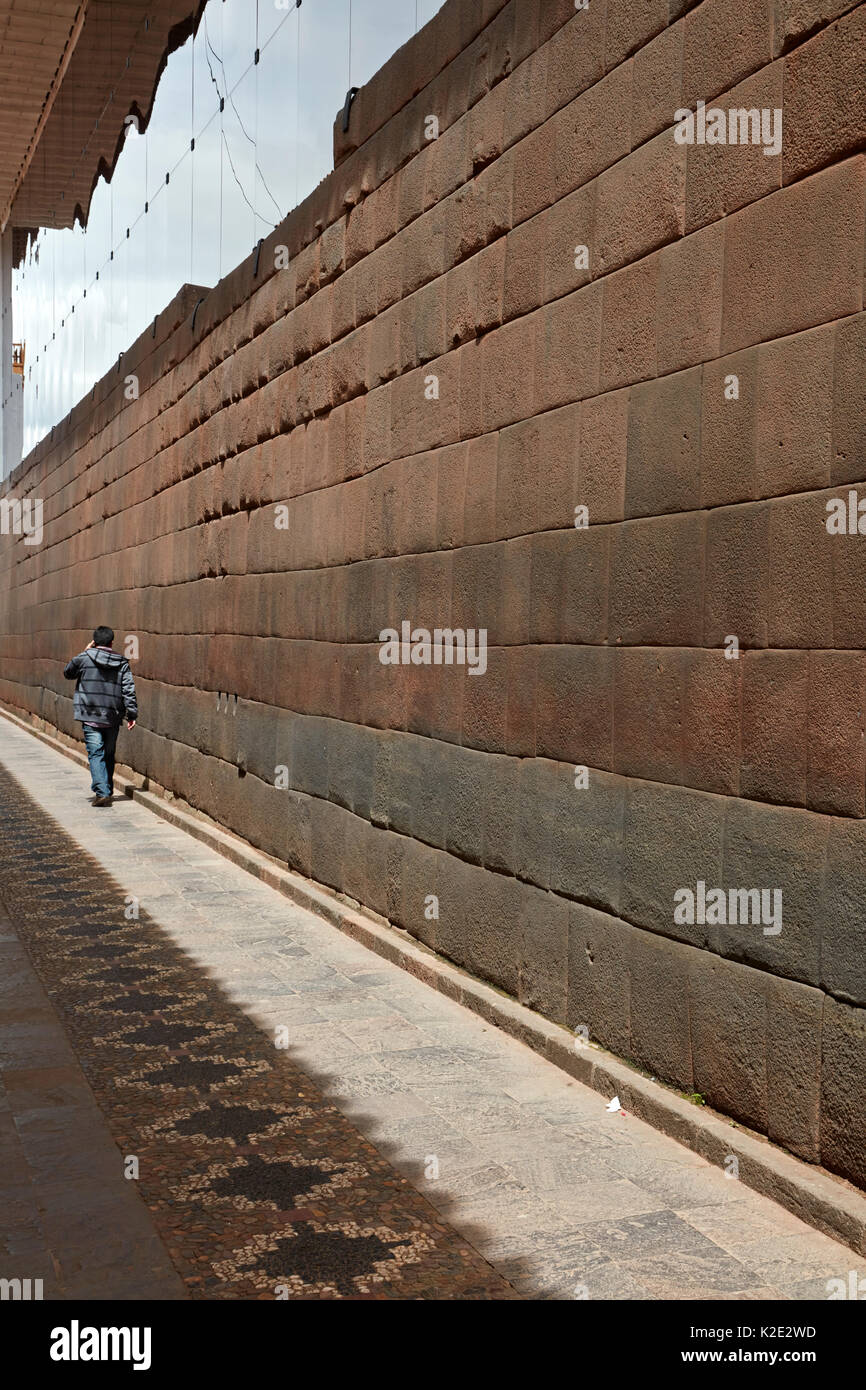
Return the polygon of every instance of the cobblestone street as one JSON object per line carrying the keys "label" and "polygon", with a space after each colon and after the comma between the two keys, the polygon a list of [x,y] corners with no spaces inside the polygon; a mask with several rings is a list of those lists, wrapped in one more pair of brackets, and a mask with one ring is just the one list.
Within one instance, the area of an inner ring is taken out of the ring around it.
{"label": "cobblestone street", "polygon": [[[4,827],[0,895],[5,911],[0,928],[0,1148],[2,1152],[2,1278],[43,1278],[46,1298],[660,1299],[826,1299],[826,1280],[866,1270],[855,1255],[627,1113],[608,1113],[604,1099],[466,1011],[128,799],[102,811],[91,808],[84,771],[5,719],[0,722],[0,803]],[[138,1177],[124,1178],[134,1157]]]}

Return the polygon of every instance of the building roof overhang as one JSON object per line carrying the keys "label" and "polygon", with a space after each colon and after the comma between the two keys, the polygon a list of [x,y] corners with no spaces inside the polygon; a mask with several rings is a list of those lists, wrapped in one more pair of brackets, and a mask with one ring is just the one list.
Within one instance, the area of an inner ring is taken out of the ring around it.
{"label": "building roof overhang", "polygon": [[127,117],[134,115],[142,132],[149,120],[159,79],[170,54],[195,31],[205,0],[0,0],[0,229],[13,226],[13,256],[19,261],[30,229],[86,224],[91,198],[99,177],[111,178],[125,138]]}

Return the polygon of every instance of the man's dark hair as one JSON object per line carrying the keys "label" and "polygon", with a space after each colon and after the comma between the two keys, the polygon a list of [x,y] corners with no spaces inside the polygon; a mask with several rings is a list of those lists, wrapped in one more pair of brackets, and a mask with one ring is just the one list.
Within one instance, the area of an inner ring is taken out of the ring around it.
{"label": "man's dark hair", "polygon": [[109,626],[98,626],[93,633],[93,641],[96,646],[106,647],[110,647],[114,640],[115,633]]}

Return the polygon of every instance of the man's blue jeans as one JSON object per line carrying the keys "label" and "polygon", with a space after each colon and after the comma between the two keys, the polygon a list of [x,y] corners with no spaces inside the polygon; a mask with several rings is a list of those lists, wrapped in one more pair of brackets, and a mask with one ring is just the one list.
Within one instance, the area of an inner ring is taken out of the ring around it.
{"label": "man's blue jeans", "polygon": [[92,790],[97,796],[107,797],[113,794],[113,776],[115,764],[115,751],[119,725],[98,728],[83,725],[83,733],[92,779]]}

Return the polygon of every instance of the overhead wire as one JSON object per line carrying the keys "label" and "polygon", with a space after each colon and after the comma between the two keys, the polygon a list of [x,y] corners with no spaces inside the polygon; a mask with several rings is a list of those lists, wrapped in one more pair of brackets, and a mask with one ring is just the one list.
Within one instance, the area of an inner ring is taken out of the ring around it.
{"label": "overhead wire", "polygon": [[[219,117],[219,140],[240,195],[254,218],[254,233],[259,221],[273,228],[285,215],[261,167],[258,148],[258,118],[259,76],[256,72],[255,126],[251,136],[235,100],[238,88],[276,38],[293,12],[296,16],[296,75],[295,204],[298,200],[300,168],[301,1],[297,0],[283,15],[261,47],[259,43],[259,4],[256,0],[255,56],[230,87],[223,58],[212,42],[206,10],[202,15],[205,61],[219,104],[198,133],[195,129],[195,35],[191,47],[190,108],[190,142],[152,193],[149,187],[151,168],[150,121],[144,133],[144,205],[127,227],[116,229],[114,181],[108,179],[108,255],[88,280],[86,226],[82,220],[82,264],[81,289],[61,311],[58,307],[58,248],[52,240],[51,273],[51,318],[54,325],[50,340],[46,337],[42,356],[57,339],[59,314],[61,328],[79,324],[71,316],[101,278],[106,288],[108,309],[106,316],[109,358],[116,358],[111,341],[121,322],[114,323],[115,311],[126,311],[127,339],[130,331],[132,265],[129,243],[144,217],[145,221],[145,263],[149,266],[152,240],[150,212],[188,155],[190,159],[190,280],[194,279],[195,253],[195,148],[212,124]],[[251,202],[234,161],[223,117],[228,101],[243,137],[254,147],[253,168],[276,212],[276,222],[257,208],[256,181]],[[82,147],[69,155],[72,168],[85,158],[106,115],[115,100],[119,80],[110,91]],[[219,275],[223,273],[223,212],[224,196],[223,162],[220,158]],[[127,69],[141,36],[150,26],[146,17],[133,34],[123,66]],[[353,33],[352,28],[352,0],[348,0],[349,10],[348,63],[351,86]],[[114,58],[113,3],[109,15],[109,57]],[[146,314],[150,317],[150,276],[145,276],[147,291]],[[119,273],[121,252],[125,254],[123,277]],[[82,333],[82,353],[86,354],[86,334]],[[27,260],[38,265],[38,253]],[[61,110],[65,94],[58,93]],[[67,279],[61,272],[60,283]]]}

